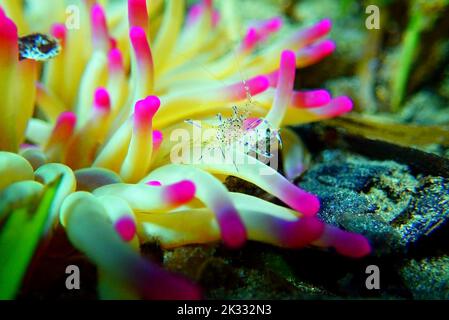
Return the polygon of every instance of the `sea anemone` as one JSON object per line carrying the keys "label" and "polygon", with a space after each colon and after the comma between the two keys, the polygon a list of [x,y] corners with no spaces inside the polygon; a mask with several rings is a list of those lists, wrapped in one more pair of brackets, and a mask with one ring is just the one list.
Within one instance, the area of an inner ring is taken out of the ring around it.
{"label": "sea anemone", "polygon": [[[9,151],[0,153],[0,191],[16,188],[24,198],[42,191],[41,187],[62,176],[62,181],[51,207],[45,231],[46,237],[60,220],[72,244],[98,266],[101,297],[166,298],[199,298],[197,287],[140,257],[139,243],[155,240],[164,248],[222,240],[229,248],[239,248],[249,239],[289,248],[301,248],[305,246],[333,247],[341,254],[351,257],[360,257],[370,253],[370,246],[364,237],[325,224],[314,217],[320,208],[318,198],[296,186],[267,163],[281,150],[278,144],[260,159],[229,142],[229,136],[257,154],[260,148],[247,137],[258,129],[277,134],[277,139],[264,135],[271,142],[280,142],[286,125],[304,123],[333,117],[351,111],[353,102],[347,97],[332,98],[326,90],[294,91],[295,70],[315,63],[332,53],[335,47],[331,40],[323,39],[331,30],[331,21],[323,20],[310,27],[281,36],[282,19],[278,17],[252,23],[242,37],[239,33],[238,22],[232,14],[234,1],[222,1],[222,12],[215,9],[211,1],[204,0],[191,7],[185,16],[185,1],[154,1],[148,6],[146,0],[127,0],[127,18],[119,1],[74,1],[80,20],[77,28],[64,23],[64,1],[52,1],[52,9],[32,12],[38,1],[29,1],[28,8],[15,1],[3,1],[5,11],[0,10],[0,92],[3,98],[0,119],[0,150]],[[244,162],[202,161],[188,157],[179,163],[173,163],[174,150],[188,150],[195,142],[191,137],[195,128],[187,119],[208,123],[213,132],[213,142],[225,159],[233,151]],[[60,42],[61,53],[41,66],[30,57],[19,61],[18,32],[22,35],[32,32],[48,32]],[[277,197],[289,208],[271,203],[250,195],[229,192],[222,182],[226,176],[235,176],[254,184]],[[284,171],[292,177],[301,165],[294,152],[284,155]],[[35,184],[18,190],[17,183],[36,180]],[[178,132],[187,133],[188,139],[176,140]],[[21,199],[17,196],[8,200],[12,206]],[[248,80],[241,79],[243,69]]]}

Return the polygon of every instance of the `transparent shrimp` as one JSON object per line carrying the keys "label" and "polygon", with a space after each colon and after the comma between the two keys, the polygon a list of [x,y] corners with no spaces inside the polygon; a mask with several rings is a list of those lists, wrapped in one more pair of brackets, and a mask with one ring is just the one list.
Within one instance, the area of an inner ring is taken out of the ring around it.
{"label": "transparent shrimp", "polygon": [[[232,115],[229,117],[224,117],[219,112],[216,116],[217,120],[215,126],[203,125],[201,122],[190,119],[185,120],[185,122],[198,128],[203,129],[210,129],[211,126],[215,131],[213,137],[202,144],[208,152],[218,149],[223,159],[225,159],[227,154],[233,154],[234,149],[254,157],[264,162],[273,157],[272,150],[282,149],[282,141],[279,129],[273,127],[273,125],[263,118],[250,118],[250,111],[255,103],[251,94],[249,86],[243,76],[240,66],[239,59],[236,59],[239,64],[238,68],[242,81],[246,95],[246,99],[243,105],[239,107],[236,105],[232,105]],[[213,77],[213,75],[207,70],[204,71]],[[233,160],[234,165],[238,171],[235,161]],[[204,157],[202,153],[200,160]],[[203,70],[206,67],[202,66]]]}
{"label": "transparent shrimp", "polygon": [[[204,141],[203,146],[208,153],[217,149],[220,151],[223,160],[227,159],[227,155],[231,155],[233,163],[238,172],[238,168],[233,156],[235,151],[243,152],[263,162],[267,161],[274,156],[271,150],[282,148],[282,140],[278,129],[273,129],[273,127],[265,118],[250,118],[248,108],[246,105],[244,112],[240,112],[238,107],[234,104],[233,108],[232,116],[224,118],[220,113],[216,115],[218,124],[210,126],[203,126],[200,122],[189,119],[185,120],[185,122],[198,128],[203,129],[208,129],[213,128],[214,132],[212,139]],[[203,160],[203,153],[202,153],[199,160]]]}

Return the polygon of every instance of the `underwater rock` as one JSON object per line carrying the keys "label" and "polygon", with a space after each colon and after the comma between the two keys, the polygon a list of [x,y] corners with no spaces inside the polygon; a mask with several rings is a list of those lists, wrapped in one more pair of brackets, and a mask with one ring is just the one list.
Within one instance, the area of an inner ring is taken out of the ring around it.
{"label": "underwater rock", "polygon": [[317,299],[330,296],[325,290],[321,290],[309,284],[293,284],[284,279],[272,271],[268,270],[243,269],[240,273],[243,282],[240,287],[230,290],[226,290],[222,288],[217,288],[209,292],[208,297],[212,299],[221,299],[225,296],[225,299],[249,300],[256,299],[278,299],[282,300],[297,299]]}
{"label": "underwater rock", "polygon": [[[164,268],[182,274],[200,284],[206,299],[324,299],[328,297],[336,297],[334,292],[328,290],[322,283],[303,275],[310,274],[308,270],[315,269],[319,266],[323,267],[321,259],[309,259],[303,261],[301,251],[280,249],[266,244],[249,241],[244,248],[237,250],[230,250],[219,244],[199,245],[192,245],[163,251]],[[346,259],[338,255],[330,255],[324,251],[317,253],[324,259]],[[330,282],[335,282],[334,272],[325,275],[321,274],[320,279],[328,278]],[[302,269],[297,266],[296,260],[301,260]],[[307,257],[307,252],[316,252],[315,248],[305,251]]]}
{"label": "underwater rock", "polygon": [[443,76],[444,78],[439,86],[438,91],[439,94],[443,97],[447,99],[449,99],[449,66],[446,66],[444,72]]}
{"label": "underwater rock", "polygon": [[[323,299],[336,296],[322,285],[302,275],[297,273],[298,269],[289,256],[293,255],[295,260],[295,253],[302,252],[297,250],[288,251],[264,244],[249,241],[244,248],[238,251],[231,251],[221,247],[217,248],[216,256],[204,266],[200,280],[205,290],[206,297],[210,299],[281,299],[285,300],[292,299]],[[302,261],[301,265],[308,265],[315,266],[323,261],[317,260]],[[327,277],[322,274],[321,278]]]}
{"label": "underwater rock", "polygon": [[449,123],[449,115],[447,111],[447,101],[440,96],[428,91],[420,91],[409,99],[406,103],[403,109],[399,115],[400,119],[404,122],[425,125],[441,125]]}
{"label": "underwater rock", "polygon": [[327,223],[335,225],[347,230],[363,234],[371,241],[375,254],[379,255],[395,253],[406,253],[410,246],[429,236],[446,222],[449,214],[448,201],[449,180],[444,178],[425,176],[414,177],[408,167],[392,161],[375,161],[338,151],[325,150],[319,157],[319,162],[310,169],[302,178],[300,185],[305,189],[318,195],[321,201],[321,208],[318,216]]}
{"label": "underwater rock", "polygon": [[420,260],[410,260],[401,271],[401,275],[406,285],[413,295],[414,299],[442,299],[446,300],[449,299],[449,255],[436,258],[427,258]]}
{"label": "underwater rock", "polygon": [[176,248],[169,250],[164,250],[163,255],[163,261],[164,267],[171,271],[181,273],[192,279],[196,279],[200,278],[202,266],[210,259],[213,257],[216,249],[216,244],[212,244],[208,245],[193,245]]}

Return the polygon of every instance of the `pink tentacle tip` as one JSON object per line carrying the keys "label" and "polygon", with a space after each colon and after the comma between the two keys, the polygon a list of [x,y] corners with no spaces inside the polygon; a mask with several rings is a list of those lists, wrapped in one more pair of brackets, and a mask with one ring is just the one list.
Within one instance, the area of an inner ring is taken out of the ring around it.
{"label": "pink tentacle tip", "polygon": [[64,24],[58,23],[57,24],[53,24],[51,27],[50,34],[54,37],[61,41],[64,41],[66,37],[67,31],[67,30]]}
{"label": "pink tentacle tip", "polygon": [[153,67],[153,63],[151,50],[148,42],[146,34],[143,28],[139,27],[132,27],[130,30],[130,37],[133,49],[135,53],[138,64],[144,64],[140,67],[148,68],[146,67]]}
{"label": "pink tentacle tip", "polygon": [[176,206],[184,204],[190,201],[194,198],[196,190],[195,184],[189,180],[184,180],[177,183],[171,185],[167,187],[165,195],[167,202],[171,205]]}
{"label": "pink tentacle tip", "polygon": [[252,50],[257,44],[260,40],[260,37],[256,29],[254,28],[250,28],[247,33],[244,39],[243,40],[243,50],[248,51]]}
{"label": "pink tentacle tip", "polygon": [[91,10],[92,24],[93,30],[102,34],[103,35],[107,33],[107,24],[104,10],[100,4],[94,4]]}
{"label": "pink tentacle tip", "polygon": [[318,45],[319,50],[322,56],[326,56],[329,55],[334,52],[336,48],[336,44],[334,41],[330,40],[325,40],[319,44]]}
{"label": "pink tentacle tip", "polygon": [[327,18],[318,22],[314,27],[314,28],[318,33],[323,35],[329,33],[332,28],[332,20],[328,18]]}
{"label": "pink tentacle tip", "polygon": [[130,37],[133,44],[137,44],[143,41],[147,42],[146,35],[144,29],[138,26],[132,26],[130,30]]}
{"label": "pink tentacle tip", "polygon": [[136,225],[133,219],[129,216],[125,216],[116,221],[114,227],[117,232],[124,241],[127,242],[131,241],[134,237],[136,233]]}
{"label": "pink tentacle tip", "polygon": [[91,11],[92,17],[93,22],[97,25],[95,26],[100,26],[105,24],[105,13],[101,5],[97,3],[95,3],[92,7]]}
{"label": "pink tentacle tip", "polygon": [[260,75],[253,78],[247,81],[247,83],[250,89],[250,93],[253,95],[259,94],[259,93],[263,92],[268,89],[270,84],[267,76]]}
{"label": "pink tentacle tip", "polygon": [[142,100],[140,100],[136,103],[134,112],[135,118],[138,123],[147,123],[151,121],[155,114],[158,110],[160,106],[160,101],[158,97],[156,96],[150,96]]}
{"label": "pink tentacle tip", "polygon": [[234,209],[227,214],[224,214],[222,218],[219,219],[219,223],[221,231],[221,237],[225,245],[229,248],[236,249],[242,247],[245,243],[247,239],[247,232],[245,227],[237,212],[236,213]]}
{"label": "pink tentacle tip", "polygon": [[115,48],[114,48],[109,52],[108,59],[110,68],[115,70],[122,69],[123,69],[123,57],[119,49]]}
{"label": "pink tentacle tip", "polygon": [[333,246],[334,246],[337,252],[345,256],[352,258],[360,258],[370,254],[371,248],[369,241],[362,235],[350,232],[339,230],[340,231],[335,238]]}
{"label": "pink tentacle tip", "polygon": [[162,186],[161,182],[156,180],[151,180],[153,181],[149,181],[145,183],[146,185],[153,186]]}
{"label": "pink tentacle tip", "polygon": [[288,247],[295,248],[300,248],[304,247],[308,245],[314,241],[320,238],[323,233],[325,229],[324,223],[314,217],[304,217],[292,222],[288,222],[288,225],[284,227],[285,234],[289,239],[285,240]]}
{"label": "pink tentacle tip", "polygon": [[72,112],[64,112],[60,114],[57,120],[57,125],[64,125],[72,128],[76,126],[77,119],[76,115]]}
{"label": "pink tentacle tip", "polygon": [[111,107],[111,103],[110,96],[108,92],[105,88],[98,88],[95,93],[94,96],[94,105],[97,110],[108,111],[109,111]]}
{"label": "pink tentacle tip", "polygon": [[[221,98],[227,101],[232,101],[245,99],[247,96],[247,92],[243,83],[239,82],[223,88],[221,92]],[[261,75],[248,80],[246,83],[248,88],[251,95],[256,95],[266,90],[270,85],[269,77]]]}
{"label": "pink tentacle tip", "polygon": [[281,73],[287,71],[291,72],[291,71],[296,69],[296,56],[294,52],[290,50],[286,50],[282,52],[280,62],[280,71]]}
{"label": "pink tentacle tip", "polygon": [[203,11],[203,6],[200,4],[195,4],[190,7],[190,8],[187,15],[187,24],[192,24],[196,22],[199,18],[201,15]]}
{"label": "pink tentacle tip", "polygon": [[282,27],[283,23],[283,21],[281,17],[275,17],[270,19],[264,24],[263,29],[270,33],[276,32]]}
{"label": "pink tentacle tip", "polygon": [[326,90],[310,90],[312,91],[299,92],[297,91],[293,93],[292,101],[292,105],[297,108],[307,108],[320,107],[326,105],[331,102],[331,97],[330,93]]}
{"label": "pink tentacle tip", "polygon": [[307,47],[301,49],[297,51],[297,59],[296,57],[298,67],[303,67],[308,66],[317,62],[323,59],[333,53],[336,49],[336,45],[334,41],[330,40],[325,40]]}
{"label": "pink tentacle tip", "polygon": [[60,141],[66,144],[66,140],[71,137],[75,129],[77,121],[76,115],[72,112],[64,112],[59,115],[55,125],[52,131],[52,136],[50,137],[49,144],[51,144],[57,141]]}
{"label": "pink tentacle tip", "polygon": [[18,34],[17,27],[12,20],[11,20],[3,14],[3,15],[0,19],[0,47],[9,46],[7,45],[14,42],[17,47],[18,38]]}
{"label": "pink tentacle tip", "polygon": [[308,217],[315,216],[318,212],[320,208],[320,202],[318,197],[303,190],[298,188],[294,197],[292,205],[292,208],[298,211],[304,215],[302,216]]}
{"label": "pink tentacle tip", "polygon": [[349,112],[353,109],[353,103],[351,99],[345,96],[340,96],[332,100],[326,105],[321,108],[310,110],[315,113],[320,117],[324,119],[335,117]]}
{"label": "pink tentacle tip", "polygon": [[339,114],[341,114],[346,113],[352,111],[353,107],[353,103],[351,99],[349,97],[345,96],[341,96],[336,98],[330,103],[338,107],[336,108]]}

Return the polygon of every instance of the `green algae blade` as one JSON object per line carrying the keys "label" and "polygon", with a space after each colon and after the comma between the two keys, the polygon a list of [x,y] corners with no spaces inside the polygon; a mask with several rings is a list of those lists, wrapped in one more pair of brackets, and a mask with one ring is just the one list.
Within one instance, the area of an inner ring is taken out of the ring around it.
{"label": "green algae blade", "polygon": [[56,192],[60,184],[61,178],[59,178],[47,186],[39,204],[35,210],[26,205],[20,208],[15,209],[11,212],[2,226],[0,226],[0,300],[11,299],[15,298],[20,288],[23,278],[32,259],[34,253],[42,237],[44,227],[49,215],[51,206],[54,200]]}

